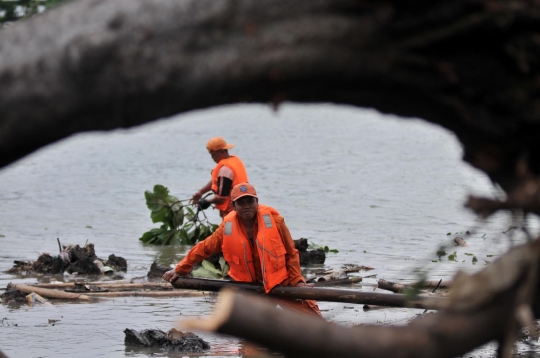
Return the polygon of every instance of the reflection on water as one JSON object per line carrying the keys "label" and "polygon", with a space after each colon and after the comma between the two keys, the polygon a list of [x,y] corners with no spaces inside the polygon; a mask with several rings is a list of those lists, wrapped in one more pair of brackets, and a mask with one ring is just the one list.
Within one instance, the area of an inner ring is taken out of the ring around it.
{"label": "reflection on water", "polygon": [[[237,146],[230,152],[241,157],[260,196],[261,203],[273,206],[284,216],[294,238],[304,237],[317,244],[337,249],[339,253],[329,253],[324,268],[337,268],[347,263],[374,267],[365,283],[372,284],[381,278],[392,280],[415,279],[421,271],[427,271],[431,279],[448,278],[458,269],[473,271],[481,268],[509,247],[509,235],[504,233],[512,223],[509,216],[501,214],[481,223],[461,207],[469,192],[488,194],[496,193],[485,176],[460,161],[461,149],[452,134],[417,120],[401,120],[351,108],[326,105],[311,106],[285,105],[276,113],[263,106],[235,106],[191,113],[130,130],[82,134],[45,148],[0,172],[0,241],[0,269],[3,273],[12,266],[13,260],[35,260],[41,252],[56,252],[58,238],[65,244],[94,243],[99,258],[114,254],[126,258],[129,266],[125,279],[145,277],[152,262],[169,265],[177,262],[189,248],[143,246],[137,239],[152,226],[142,193],[159,183],[168,187],[172,195],[185,199],[207,182],[214,164],[204,148],[207,138],[220,135]],[[68,356],[139,357],[151,355],[146,351],[127,349],[124,345],[124,328],[169,330],[182,316],[205,316],[213,307],[214,299],[209,297],[184,298],[116,298],[88,304],[58,303],[53,306],[0,306],[0,348],[10,357],[47,357]],[[343,304],[319,302],[323,315],[330,321],[350,326],[357,324],[404,324],[417,313],[397,308],[364,312],[361,307],[345,308]],[[213,347],[205,356],[254,356],[274,355],[260,348],[247,348],[245,343],[235,338],[199,333]],[[0,273],[0,288],[11,282],[36,282],[35,278],[21,277]],[[446,245],[448,253],[457,253],[456,262],[434,255],[440,245]],[[451,246],[451,240],[460,234],[471,246],[464,248]],[[218,212],[208,210],[210,220],[219,222]],[[356,285],[356,289],[373,290],[372,286]],[[523,238],[511,229],[517,243]],[[467,253],[478,257],[476,265]],[[53,326],[48,319],[59,320]],[[169,357],[161,351],[152,353]]]}

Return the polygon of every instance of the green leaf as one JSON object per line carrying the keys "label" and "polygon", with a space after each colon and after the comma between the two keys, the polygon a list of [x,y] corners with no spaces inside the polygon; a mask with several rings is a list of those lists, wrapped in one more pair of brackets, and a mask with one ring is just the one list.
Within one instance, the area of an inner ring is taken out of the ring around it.
{"label": "green leaf", "polygon": [[161,207],[161,209],[157,210],[153,210],[150,215],[153,223],[161,222],[166,223],[167,221],[167,216],[171,210],[167,207]]}
{"label": "green leaf", "polygon": [[175,205],[180,202],[179,201],[176,197],[171,195],[167,195],[165,198],[166,203],[170,205],[169,206]]}
{"label": "green leaf", "polygon": [[194,217],[195,217],[195,213],[194,212],[191,208],[186,206],[185,208],[187,212],[187,214],[185,214],[185,218],[189,221],[193,221]]}
{"label": "green leaf", "polygon": [[173,226],[174,228],[178,227],[182,225],[184,221],[184,214],[183,210],[179,210],[179,211],[174,212],[173,219]]}
{"label": "green leaf", "polygon": [[474,257],[473,255],[472,262],[475,263],[478,261],[478,260],[475,255]]}
{"label": "green leaf", "polygon": [[219,274],[217,274],[208,270],[203,267],[199,267],[198,269],[192,271],[191,273],[193,277],[199,278],[218,279],[222,279],[223,277]]}
{"label": "green leaf", "polygon": [[200,233],[201,231],[200,226],[197,226],[193,231],[193,237],[192,235],[191,240],[193,244],[196,243],[199,238]]}
{"label": "green leaf", "polygon": [[219,275],[221,275],[221,271],[216,269],[214,265],[210,262],[206,260],[203,260],[201,264],[202,264],[203,267],[209,271]]}
{"label": "green leaf", "polygon": [[222,276],[225,277],[227,276],[230,268],[231,267],[227,264],[229,263],[225,263],[222,267]]}
{"label": "green leaf", "polygon": [[455,251],[454,253],[448,256],[448,260],[452,261],[456,261],[457,257],[457,253]]}
{"label": "green leaf", "polygon": [[153,238],[163,233],[163,228],[158,228],[160,229],[155,228],[143,234],[140,240],[144,242],[148,242]]}
{"label": "green leaf", "polygon": [[328,250],[330,252],[336,253],[340,252],[336,249],[332,249]]}
{"label": "green leaf", "polygon": [[222,255],[221,257],[220,255],[219,262],[220,266],[223,268],[227,263]]}
{"label": "green leaf", "polygon": [[166,199],[168,195],[168,189],[161,185],[154,185],[154,192],[145,191],[145,195],[147,207],[152,211],[157,211],[167,205]]}
{"label": "green leaf", "polygon": [[183,244],[190,244],[190,240],[186,231],[184,230],[180,230],[178,231],[181,242]]}
{"label": "green leaf", "polygon": [[438,250],[436,254],[436,255],[440,257],[442,256],[446,256],[447,254],[444,249],[443,250],[442,248]]}
{"label": "green leaf", "polygon": [[474,254],[470,253],[465,253],[465,255],[470,256],[474,256]]}

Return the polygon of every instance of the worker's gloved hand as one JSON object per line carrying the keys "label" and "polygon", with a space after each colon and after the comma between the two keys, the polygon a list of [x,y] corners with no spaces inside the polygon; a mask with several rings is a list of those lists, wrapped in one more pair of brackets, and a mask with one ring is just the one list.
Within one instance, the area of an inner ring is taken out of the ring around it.
{"label": "worker's gloved hand", "polygon": [[204,199],[200,199],[197,204],[199,209],[201,210],[205,210],[206,209],[210,206],[210,202]]}

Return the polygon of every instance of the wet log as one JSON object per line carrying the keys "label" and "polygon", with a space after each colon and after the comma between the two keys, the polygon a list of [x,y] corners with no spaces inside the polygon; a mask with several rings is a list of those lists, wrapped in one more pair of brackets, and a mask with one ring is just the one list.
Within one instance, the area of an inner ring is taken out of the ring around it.
{"label": "wet log", "polygon": [[64,299],[75,300],[90,301],[93,299],[87,295],[71,293],[49,289],[36,287],[31,286],[22,284],[9,284],[8,288],[10,287],[18,290],[24,293],[29,294],[34,292],[44,297],[58,299]]}
{"label": "wet log", "polygon": [[381,279],[378,282],[378,288],[381,289],[391,291],[395,293],[402,293],[410,286],[406,286],[402,284],[392,282]]}
{"label": "wet log", "polygon": [[155,297],[205,297],[213,294],[212,292],[196,291],[183,291],[174,290],[170,291],[161,292],[151,291],[131,291],[109,292],[89,292],[84,294],[92,297]]}
{"label": "wet log", "polygon": [[169,283],[120,283],[98,282],[89,282],[87,283],[52,283],[36,284],[31,287],[39,287],[52,289],[73,288],[81,285],[86,286],[93,286],[106,288],[110,290],[120,290],[125,289],[125,290],[148,289],[160,289],[164,290],[169,289],[173,289]]}
{"label": "wet log", "polygon": [[[277,286],[267,295],[271,296],[285,298],[308,299],[321,301],[351,303],[354,304],[368,304],[393,307],[402,307],[428,309],[437,309],[444,305],[445,299],[436,297],[428,297],[418,296],[412,297],[404,295],[388,294],[350,290],[317,287],[295,286]],[[202,279],[180,277],[175,281],[171,283],[173,287],[179,289],[189,289],[209,291],[219,291],[225,287],[261,294],[264,294],[264,288],[261,284]]]}
{"label": "wet log", "polygon": [[464,312],[446,311],[425,316],[404,327],[372,326],[342,327],[311,316],[292,312],[275,311],[274,305],[249,295],[240,295],[230,290],[224,290],[220,295],[213,317],[208,319],[190,319],[178,322],[177,329],[204,330],[241,337],[255,343],[278,350],[291,357],[343,357],[384,358],[418,357],[449,358],[461,355],[503,334],[507,323],[513,319],[512,310],[516,295],[514,290],[508,290],[481,310]]}

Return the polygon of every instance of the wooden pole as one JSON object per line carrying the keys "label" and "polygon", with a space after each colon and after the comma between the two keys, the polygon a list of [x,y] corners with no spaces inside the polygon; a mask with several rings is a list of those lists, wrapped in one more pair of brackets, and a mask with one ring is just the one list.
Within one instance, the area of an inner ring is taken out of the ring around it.
{"label": "wooden pole", "polygon": [[172,290],[170,291],[165,291],[159,292],[153,291],[130,291],[108,292],[89,292],[85,294],[91,297],[203,297],[211,295],[216,293],[211,292],[199,291],[184,291]]}
{"label": "wooden pole", "polygon": [[90,282],[86,283],[65,283],[43,284],[36,284],[31,287],[40,287],[53,289],[72,288],[78,285],[91,286],[95,286],[110,289],[126,289],[130,290],[143,289],[172,289],[170,283],[116,283],[94,282]]}
{"label": "wooden pole", "polygon": [[[332,302],[338,302],[396,307],[404,307],[424,309],[439,309],[446,302],[446,298],[417,296],[411,297],[406,295],[390,294],[339,289],[317,287],[277,286],[269,293],[269,296],[286,298],[307,299]],[[218,291],[225,287],[230,287],[235,289],[251,291],[255,293],[264,294],[264,288],[261,284],[237,282],[179,277],[177,280],[172,283],[173,287],[179,289],[190,289],[208,291]]]}
{"label": "wooden pole", "polygon": [[325,286],[346,285],[355,283],[362,282],[362,278],[360,277],[353,277],[355,278],[335,279],[337,280],[321,281],[315,282],[313,283],[315,287]]}
{"label": "wooden pole", "polygon": [[37,287],[21,284],[13,284],[9,286],[20,291],[27,294],[34,292],[44,297],[50,298],[61,299],[81,300],[86,301],[90,301],[93,299],[86,295],[71,293],[60,291],[43,288]]}

